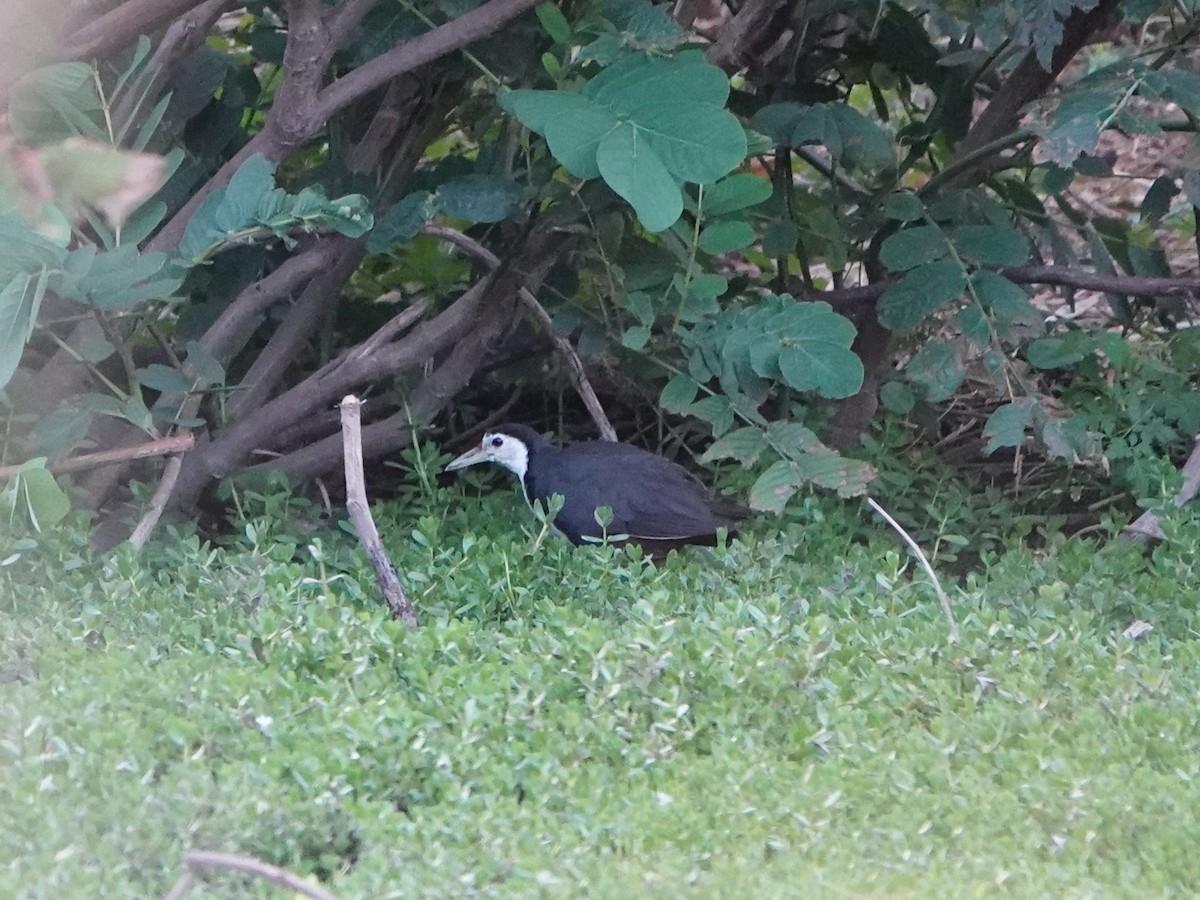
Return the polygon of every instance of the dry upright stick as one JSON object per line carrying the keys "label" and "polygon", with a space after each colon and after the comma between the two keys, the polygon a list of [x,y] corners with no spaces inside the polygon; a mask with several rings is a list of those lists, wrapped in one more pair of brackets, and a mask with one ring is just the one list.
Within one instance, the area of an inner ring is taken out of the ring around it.
{"label": "dry upright stick", "polygon": [[356,533],[374,569],[386,603],[393,617],[412,627],[417,625],[415,610],[405,593],[393,566],[384,549],[368,505],[365,486],[361,432],[361,400],[352,394],[343,398],[340,405],[347,498],[346,506]]}

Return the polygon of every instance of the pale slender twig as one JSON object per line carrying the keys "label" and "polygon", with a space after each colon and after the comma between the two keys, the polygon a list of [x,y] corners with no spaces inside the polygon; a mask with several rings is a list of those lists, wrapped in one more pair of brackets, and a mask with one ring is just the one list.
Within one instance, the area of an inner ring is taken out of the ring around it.
{"label": "pale slender twig", "polygon": [[139,552],[145,544],[165,509],[170,499],[183,462],[183,456],[174,456],[167,463],[146,511],[129,538],[130,545]]}
{"label": "pale slender twig", "polygon": [[954,617],[949,597],[945,593],[935,572],[926,556],[918,544],[892,516],[878,503],[872,497],[866,497],[867,502],[901,537],[914,553],[930,579],[939,598],[949,626],[950,637],[951,643],[957,643],[962,638]]}
{"label": "pale slender twig", "polygon": [[185,854],[185,863],[188,868],[164,900],[181,900],[196,883],[195,870],[218,869],[229,869],[258,877],[314,900],[337,900],[335,895],[289,871],[254,858],[235,854],[211,851],[190,851]]}
{"label": "pale slender twig", "polygon": [[344,397],[340,404],[347,499],[346,504],[355,532],[375,572],[386,604],[391,611],[393,617],[412,627],[418,626],[415,609],[406,595],[383,545],[372,517],[366,495],[361,434],[361,400],[353,394]]}
{"label": "pale slender twig", "polygon": [[[196,441],[191,433],[158,439],[134,446],[80,455],[51,464],[47,467],[52,474],[60,474],[91,469],[106,465],[183,452],[191,449]],[[0,479],[6,479],[21,469],[20,465],[0,466]]]}
{"label": "pale slender twig", "polygon": [[[554,328],[551,317],[532,292],[523,286],[518,288],[518,298],[534,316],[566,364],[573,383],[603,440],[616,441],[617,435],[586,375],[582,361],[568,340]],[[457,230],[443,226],[427,225],[422,228],[423,233],[445,240],[466,251],[494,269],[500,266],[501,259],[479,242]]]}

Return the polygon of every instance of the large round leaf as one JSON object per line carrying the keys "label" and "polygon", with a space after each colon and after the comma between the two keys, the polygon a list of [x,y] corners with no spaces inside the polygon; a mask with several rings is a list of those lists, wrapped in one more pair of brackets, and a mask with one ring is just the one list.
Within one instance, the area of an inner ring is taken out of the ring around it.
{"label": "large round leaf", "polygon": [[652,232],[664,231],[680,217],[683,207],[680,188],[657,154],[651,148],[637,128],[628,124],[623,124],[609,133],[600,143],[596,158],[602,175],[611,188],[631,204],[644,226]]}

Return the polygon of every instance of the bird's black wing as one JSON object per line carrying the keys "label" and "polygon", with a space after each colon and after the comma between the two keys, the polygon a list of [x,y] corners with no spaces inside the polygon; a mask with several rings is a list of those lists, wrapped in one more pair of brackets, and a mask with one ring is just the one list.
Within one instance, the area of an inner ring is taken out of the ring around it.
{"label": "bird's black wing", "polygon": [[595,520],[595,508],[607,505],[613,512],[613,519],[607,530],[610,535],[624,534],[646,540],[682,540],[711,535],[720,527],[730,528],[745,514],[737,505],[713,496],[705,486],[679,465],[656,455],[632,446],[592,442],[572,446],[565,451],[571,462],[556,489],[567,501],[559,517],[558,526],[575,542],[582,535],[598,537],[603,533]]}

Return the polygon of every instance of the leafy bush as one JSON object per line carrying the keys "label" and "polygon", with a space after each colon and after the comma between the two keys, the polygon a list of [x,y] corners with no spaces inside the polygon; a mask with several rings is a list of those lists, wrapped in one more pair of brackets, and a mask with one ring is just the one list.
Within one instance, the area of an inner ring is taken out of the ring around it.
{"label": "leafy bush", "polygon": [[[931,4],[736,5],[712,21],[640,0],[597,0],[561,7],[525,1],[481,5],[259,2],[223,19],[218,9],[155,12],[136,41],[120,26],[133,0],[65,35],[60,58],[7,82],[9,132],[0,136],[0,233],[10,251],[0,275],[0,383],[8,384],[5,456],[25,466],[7,495],[9,509],[43,526],[63,514],[63,496],[46,480],[68,454],[91,443],[108,449],[195,431],[207,436],[185,455],[168,503],[189,510],[219,479],[251,469],[318,477],[340,464],[333,401],[379,384],[364,444],[371,460],[403,448],[471,383],[558,390],[542,356],[549,342],[513,325],[540,303],[560,331],[556,352],[581,355],[613,407],[656,395],[663,411],[702,422],[718,442],[708,458],[730,458],[754,470],[753,506],[777,511],[811,483],[851,495],[865,491],[876,470],[833,450],[858,445],[875,422],[877,405],[912,419],[957,399],[978,401],[983,453],[1035,451],[1060,465],[1137,462],[1128,484],[1140,494],[1192,426],[1189,291],[1173,245],[1191,234],[1199,181],[1171,144],[1200,111],[1200,81],[1187,65],[1191,22],[1171,3]],[[1049,289],[1101,291],[1108,306],[1082,320],[1049,319]],[[1133,179],[1118,172],[1129,135],[1153,135],[1161,153]],[[89,476],[78,501],[98,508],[131,472],[127,464]],[[1127,373],[1169,396],[1142,407],[1109,389]],[[1115,184],[1128,196],[1113,210],[1095,197]],[[470,259],[447,261],[444,243]],[[1152,374],[1166,356],[1174,375]]]}

